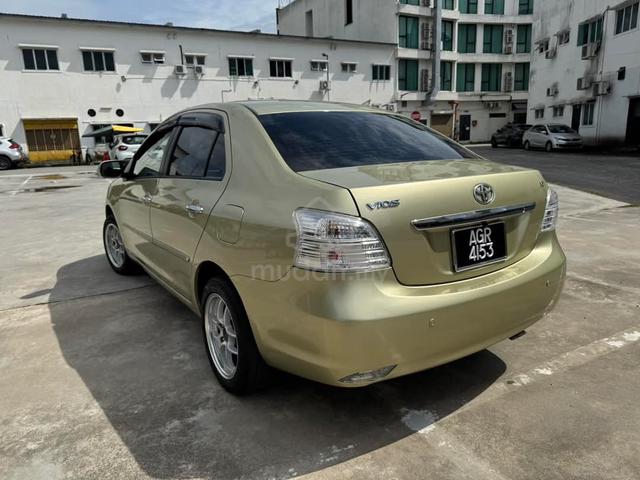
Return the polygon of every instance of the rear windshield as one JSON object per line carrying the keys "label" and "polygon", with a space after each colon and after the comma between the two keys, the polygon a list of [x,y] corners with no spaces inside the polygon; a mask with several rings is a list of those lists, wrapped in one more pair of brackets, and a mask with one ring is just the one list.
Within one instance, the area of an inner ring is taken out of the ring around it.
{"label": "rear windshield", "polygon": [[135,135],[133,136],[129,136],[123,137],[123,143],[127,144],[128,145],[139,145],[143,143],[146,140],[147,136],[145,135]]}
{"label": "rear windshield", "polygon": [[574,130],[567,126],[563,125],[548,125],[549,130],[553,133],[576,133],[575,130]]}
{"label": "rear windshield", "polygon": [[449,159],[477,158],[453,142],[431,132],[420,124],[399,116],[366,112],[296,112],[264,115],[258,117],[260,121],[289,167],[298,172],[305,171],[380,164]]}

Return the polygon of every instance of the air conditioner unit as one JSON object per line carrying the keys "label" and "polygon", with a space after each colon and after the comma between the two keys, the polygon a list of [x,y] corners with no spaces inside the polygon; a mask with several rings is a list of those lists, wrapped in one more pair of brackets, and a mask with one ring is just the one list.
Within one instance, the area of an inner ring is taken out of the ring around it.
{"label": "air conditioner unit", "polygon": [[194,73],[197,75],[204,75],[204,66],[200,65],[196,65],[195,67],[194,65]]}
{"label": "air conditioner unit", "polygon": [[426,41],[431,41],[432,39],[432,32],[431,25],[428,23],[422,23],[421,27],[422,39]]}
{"label": "air conditioner unit", "polygon": [[510,44],[512,44],[514,39],[514,30],[510,28],[507,28],[505,31],[505,43]]}
{"label": "air conditioner unit", "polygon": [[592,83],[591,79],[588,77],[582,77],[577,79],[577,90],[585,90],[591,87]]}
{"label": "air conditioner unit", "polygon": [[175,65],[174,68],[174,73],[177,75],[185,75],[186,73],[186,69],[184,65]]}
{"label": "air conditioner unit", "polygon": [[545,57],[545,58],[550,59],[555,58],[557,51],[554,47],[553,49],[546,50]]}
{"label": "air conditioner unit", "polygon": [[421,44],[421,49],[424,50],[431,51],[433,48],[433,46],[431,42],[427,41],[422,41]]}
{"label": "air conditioner unit", "polygon": [[386,110],[390,112],[396,112],[397,110],[397,106],[395,103],[391,103],[386,105]]}
{"label": "air conditioner unit", "polygon": [[431,7],[431,0],[422,0],[422,6],[427,7]]}
{"label": "air conditioner unit", "polygon": [[554,84],[554,85],[547,89],[547,96],[552,97],[553,97],[559,94],[558,86]]}
{"label": "air conditioner unit", "polygon": [[512,54],[513,52],[513,48],[512,44],[506,44],[504,47],[504,54]]}
{"label": "air conditioner unit", "polygon": [[507,92],[511,92],[513,89],[513,77],[512,72],[506,72],[504,76],[504,91]]}
{"label": "air conditioner unit", "polygon": [[593,58],[598,55],[597,54],[599,50],[600,46],[600,44],[596,42],[597,43],[590,43],[583,45],[581,52],[581,57],[583,60]]}
{"label": "air conditioner unit", "polygon": [[603,81],[598,83],[594,86],[594,94],[598,96],[608,95],[611,91],[611,87],[609,82],[607,81]]}
{"label": "air conditioner unit", "polygon": [[320,83],[320,91],[328,91],[330,86],[329,81],[325,80],[321,80]]}

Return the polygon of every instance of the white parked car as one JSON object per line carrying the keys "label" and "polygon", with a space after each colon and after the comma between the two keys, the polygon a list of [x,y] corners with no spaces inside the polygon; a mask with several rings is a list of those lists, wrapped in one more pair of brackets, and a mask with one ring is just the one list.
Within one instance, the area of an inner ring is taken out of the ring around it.
{"label": "white parked car", "polygon": [[140,133],[134,133],[132,134],[122,134],[114,136],[114,139],[110,149],[110,159],[115,160],[130,160],[138,150],[141,145],[149,135]]}
{"label": "white parked car", "polygon": [[536,124],[524,133],[523,138],[523,145],[526,151],[532,148],[543,148],[549,152],[554,149],[583,148],[583,139],[577,132],[568,126],[560,124]]}
{"label": "white parked car", "polygon": [[28,157],[22,146],[10,138],[0,137],[0,170],[7,170],[13,167],[17,167],[29,162]]}

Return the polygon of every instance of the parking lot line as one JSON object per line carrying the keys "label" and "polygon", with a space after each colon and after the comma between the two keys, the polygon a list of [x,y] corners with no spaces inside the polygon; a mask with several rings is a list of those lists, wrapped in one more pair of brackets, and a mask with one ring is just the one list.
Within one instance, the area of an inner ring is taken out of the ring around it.
{"label": "parking lot line", "polygon": [[34,175],[30,175],[25,181],[20,184],[19,188],[15,190],[10,192],[10,196],[14,196],[30,181],[33,176]]}

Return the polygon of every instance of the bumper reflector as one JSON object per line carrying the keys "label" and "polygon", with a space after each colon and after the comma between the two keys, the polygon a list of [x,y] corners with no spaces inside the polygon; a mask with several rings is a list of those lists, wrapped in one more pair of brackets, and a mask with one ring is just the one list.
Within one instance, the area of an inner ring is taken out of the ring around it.
{"label": "bumper reflector", "polygon": [[390,366],[384,367],[376,370],[372,370],[363,372],[358,372],[347,376],[340,379],[340,382],[347,383],[355,383],[372,381],[378,379],[382,378],[388,375],[396,366],[395,364]]}

